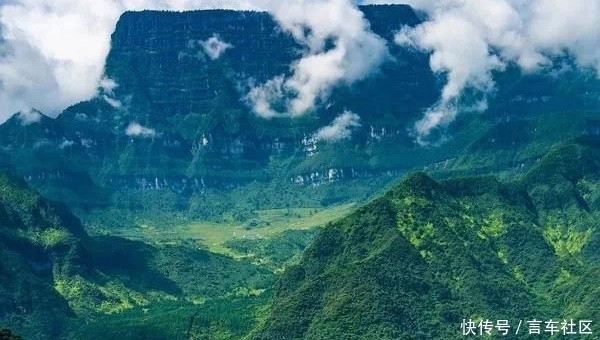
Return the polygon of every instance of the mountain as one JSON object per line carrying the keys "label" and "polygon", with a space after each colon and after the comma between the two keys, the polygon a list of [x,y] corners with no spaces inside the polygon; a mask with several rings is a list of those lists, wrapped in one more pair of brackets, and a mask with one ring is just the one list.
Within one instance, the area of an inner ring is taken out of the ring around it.
{"label": "mountain", "polygon": [[[287,72],[300,47],[289,34],[283,32],[267,12],[199,11],[179,13],[146,11],[125,13],[116,26],[106,64],[106,77],[116,82],[117,87],[101,90],[96,98],[67,108],[57,119],[51,119],[38,112],[39,119],[27,121],[28,113],[19,113],[0,127],[0,145],[10,153],[14,167],[37,189],[50,198],[66,202],[69,206],[86,209],[111,206],[120,201],[132,200],[131,193],[153,195],[154,202],[162,195],[164,211],[186,211],[191,216],[198,205],[210,205],[212,190],[240,188],[256,181],[275,194],[274,185],[285,189],[279,197],[288,199],[289,191],[342,179],[370,181],[374,177],[389,177],[407,166],[403,164],[392,164],[393,156],[382,162],[370,154],[388,154],[389,146],[399,142],[411,144],[408,138],[397,134],[398,129],[405,130],[405,116],[417,117],[418,109],[434,101],[434,78],[427,71],[427,61],[416,54],[390,45],[393,58],[383,68],[382,72],[356,87],[340,87],[331,105],[300,119],[265,119],[257,117],[243,101],[247,90],[242,88],[250,81],[261,83],[274,76]],[[339,153],[348,146],[343,143],[319,143],[310,136],[345,110],[370,112],[356,138],[355,153]],[[419,21],[408,6],[375,6],[364,8],[366,17],[374,21],[372,28],[391,42],[394,29],[403,24],[413,25]],[[212,60],[201,50],[200,43],[214,35],[232,45],[219,59]],[[306,205],[347,200],[352,196],[328,197],[328,190],[321,190],[316,195],[306,194],[296,200]],[[368,104],[373,97],[390,104],[396,100],[396,91],[404,90],[409,98],[404,105],[372,106]],[[130,125],[148,129],[146,134],[126,135]],[[223,213],[223,208],[211,206],[199,214],[211,212]],[[169,207],[169,192],[173,192],[177,198]],[[376,89],[385,85],[396,90],[383,92]],[[373,192],[362,187],[359,191],[363,197]],[[130,205],[142,204],[149,200],[142,199]],[[248,200],[263,200],[262,194]],[[384,144],[374,143],[381,139],[387,140]],[[274,207],[275,202],[261,202]]]}
{"label": "mountain", "polygon": [[566,143],[553,149],[519,180],[503,183],[492,177],[459,178],[438,182],[423,173],[415,173],[404,178],[388,192],[347,217],[329,225],[319,233],[299,264],[289,269],[278,284],[270,315],[252,339],[320,339],[333,338],[356,339],[442,339],[464,338],[461,329],[462,320],[509,320],[515,329],[520,320],[596,320],[600,314],[596,282],[599,278],[600,232],[598,225],[600,214],[597,188],[599,184],[598,140],[585,139]]}
{"label": "mountain", "polygon": [[[303,117],[263,119],[255,114],[244,99],[252,86],[289,71],[304,49],[266,13],[217,10],[184,12],[129,12],[122,15],[113,33],[104,77],[94,98],[71,106],[54,119],[34,110],[19,112],[0,126],[0,168],[9,170],[0,177],[0,323],[28,339],[202,339],[459,338],[462,319],[508,319],[511,323],[528,318],[596,320],[598,315],[600,171],[600,81],[590,71],[566,67],[559,73],[523,74],[513,66],[492,75],[498,89],[487,96],[488,109],[479,113],[468,109],[481,96],[467,92],[458,102],[461,111],[454,123],[437,134],[441,142],[425,146],[416,143],[411,127],[437,101],[445,79],[431,72],[427,53],[394,44],[394,33],[404,25],[417,25],[421,20],[410,7],[399,5],[360,6],[372,30],[386,40],[391,55],[377,72],[354,84],[335,86],[329,98]],[[347,111],[361,116],[348,138],[334,142],[315,139],[315,133]],[[201,46],[214,37],[231,46],[216,59]],[[413,173],[394,185],[390,184],[414,169],[428,171]]]}
{"label": "mountain", "polygon": [[[58,339],[72,333],[80,335],[72,338],[82,338],[79,329],[105,315],[124,313],[131,310],[152,309],[157,305],[173,304],[179,308],[187,308],[177,317],[187,317],[197,312],[196,302],[220,298],[242,299],[247,292],[259,292],[271,285],[273,274],[246,261],[215,255],[192,245],[184,245],[160,247],[110,236],[89,236],[84,230],[79,220],[62,205],[47,200],[27,187],[21,178],[0,171],[0,281],[0,325],[6,326],[29,339]],[[171,323],[170,328],[154,330],[159,339],[169,338],[168,329],[182,330],[187,326],[183,321],[180,325]]]}
{"label": "mountain", "polygon": [[[598,109],[599,81],[586,72],[566,70],[558,80],[553,74],[529,75],[512,68],[495,75],[498,90],[488,100],[489,108],[484,114],[464,113],[444,134],[447,141],[438,147],[420,147],[410,132],[414,123],[438,98],[443,78],[430,73],[427,53],[398,46],[393,42],[394,32],[404,25],[416,25],[421,21],[410,7],[401,5],[360,6],[372,30],[386,40],[390,55],[379,71],[351,86],[337,86],[328,100],[303,117],[264,119],[254,114],[244,99],[252,83],[260,84],[280,74],[290,74],[290,64],[299,57],[302,47],[266,13],[226,11],[157,12],[149,11],[124,13],[116,26],[105,68],[105,79],[96,97],[68,108],[54,120],[36,111],[19,113],[0,126],[0,144],[14,169],[46,197],[64,202],[89,224],[104,224],[127,217],[123,224],[139,224],[139,220],[152,221],[160,217],[162,222],[202,219],[216,220],[231,219],[243,220],[256,209],[296,206],[325,206],[351,201],[364,201],[408,170],[440,165],[461,175],[486,173],[530,163],[543,155],[543,148],[559,141],[565,136],[541,135],[543,147],[499,159],[497,149],[511,147],[523,151],[539,121],[549,121],[544,116],[560,111],[587,113]],[[312,135],[346,110],[360,115],[360,124],[346,141],[328,142],[316,140]],[[213,36],[232,46],[214,61],[202,48],[202,43]],[[519,136],[487,146],[497,133],[506,130]],[[578,135],[584,127],[580,124],[565,130],[565,134]],[[462,152],[468,148],[475,151],[473,162]]]}
{"label": "mountain", "polygon": [[61,205],[47,201],[28,189],[22,179],[2,172],[0,176],[0,269],[1,276],[0,283],[0,322],[12,328],[22,330],[32,339],[55,338],[61,331],[63,322],[74,315],[67,302],[54,288],[55,278],[85,274],[89,269],[86,262],[88,253],[86,245],[89,241],[78,220]]}

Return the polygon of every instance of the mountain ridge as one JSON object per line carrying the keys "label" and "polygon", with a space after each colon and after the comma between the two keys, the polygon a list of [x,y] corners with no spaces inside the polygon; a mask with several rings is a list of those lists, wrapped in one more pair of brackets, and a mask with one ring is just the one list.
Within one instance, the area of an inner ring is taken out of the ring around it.
{"label": "mountain ridge", "polygon": [[[249,88],[281,74],[290,74],[290,64],[302,55],[302,47],[265,12],[208,11],[176,12],[127,12],[117,24],[106,63],[105,75],[96,97],[68,108],[54,120],[43,116],[24,122],[20,113],[0,126],[0,144],[13,168],[35,188],[51,199],[65,202],[83,219],[103,220],[108,211],[128,201],[132,215],[143,219],[149,201],[161,201],[152,207],[171,221],[176,215],[188,220],[196,218],[221,219],[261,207],[283,208],[282,201],[292,201],[301,206],[319,206],[352,201],[363,201],[408,170],[442,165],[446,174],[466,175],[496,172],[523,165],[522,172],[551,145],[586,129],[581,112],[563,135],[534,133],[560,107],[597,113],[598,105],[590,100],[600,83],[576,71],[568,72],[557,82],[547,81],[550,75],[524,75],[512,67],[498,75],[498,90],[489,100],[489,109],[483,114],[465,112],[445,133],[446,142],[437,146],[419,147],[410,132],[415,121],[435,102],[443,79],[430,71],[426,53],[396,45],[393,41],[394,32],[403,25],[417,25],[420,21],[410,7],[392,5],[360,7],[373,32],[385,39],[391,56],[377,72],[351,86],[341,85],[334,88],[328,102],[319,103],[313,112],[299,118],[277,118],[268,120],[258,117],[244,101]],[[315,139],[314,134],[346,110],[361,116],[359,124],[345,141],[326,142]],[[273,195],[267,203],[262,195],[251,194],[243,200],[253,203],[239,209],[214,205],[202,211],[197,210],[233,192],[252,193],[254,186]],[[204,51],[201,43],[215,37],[232,46],[214,60]],[[473,156],[462,154],[468,147]],[[510,130],[504,139],[497,136]],[[582,85],[591,90],[579,92]]]}
{"label": "mountain ridge", "polygon": [[[0,175],[0,275],[0,320],[27,337],[124,338],[326,339],[337,338],[459,338],[462,319],[598,318],[597,278],[600,243],[600,162],[600,81],[586,70],[566,69],[559,79],[549,73],[524,74],[513,65],[492,74],[498,89],[488,97],[488,110],[480,113],[465,109],[447,129],[438,131],[441,143],[420,147],[413,137],[414,122],[435,104],[446,75],[431,73],[427,52],[395,45],[394,34],[401,26],[419,24],[419,18],[408,6],[359,6],[372,31],[385,40],[391,56],[375,73],[351,85],[341,84],[303,117],[264,119],[253,113],[245,99],[250,88],[282,74],[289,75],[293,64],[306,50],[265,12],[210,11],[172,12],[125,12],[115,28],[103,78],[95,98],[73,105],[55,119],[34,110],[18,113],[0,126],[0,167],[12,169],[14,175]],[[315,136],[342,114],[354,117],[347,138],[331,143]],[[224,44],[220,55],[208,53],[204,46],[214,38]],[[468,91],[456,105],[469,104],[480,97]],[[406,173],[411,173],[398,183],[390,184]]]}
{"label": "mountain ridge", "polygon": [[[70,213],[63,204],[49,201],[30,189],[21,177],[0,170],[0,284],[0,324],[6,326],[29,339],[63,339],[101,317],[140,309],[167,301],[179,301],[177,305],[193,310],[194,304],[188,301],[225,298],[229,295],[243,296],[243,289],[261,291],[272,279],[272,273],[248,262],[214,254],[195,246],[163,247],[111,236],[89,236],[77,217]],[[200,276],[187,274],[196,271]]]}
{"label": "mountain ridge", "polygon": [[[462,338],[460,324],[465,319],[482,320],[510,320],[572,318],[595,319],[600,311],[591,307],[595,298],[582,292],[577,282],[588,275],[596,276],[599,231],[595,222],[589,223],[598,216],[597,206],[591,209],[584,207],[576,200],[563,200],[564,205],[547,205],[547,197],[561,198],[565,189],[562,184],[575,180],[576,196],[580,195],[582,182],[598,183],[597,172],[590,166],[569,179],[570,171],[590,162],[597,165],[598,150],[567,142],[555,151],[550,151],[541,163],[520,181],[503,183],[492,177],[459,178],[438,182],[421,172],[408,175],[385,194],[343,219],[327,226],[307,249],[301,262],[284,274],[277,288],[270,316],[251,339],[321,339],[335,337],[352,339],[375,338],[390,339],[405,338]],[[556,178],[551,182],[535,175],[540,167]],[[535,192],[549,184],[551,188],[543,198]],[[563,167],[564,171],[554,172],[547,167]],[[586,289],[593,289],[586,280]],[[583,300],[573,299],[575,293]]]}

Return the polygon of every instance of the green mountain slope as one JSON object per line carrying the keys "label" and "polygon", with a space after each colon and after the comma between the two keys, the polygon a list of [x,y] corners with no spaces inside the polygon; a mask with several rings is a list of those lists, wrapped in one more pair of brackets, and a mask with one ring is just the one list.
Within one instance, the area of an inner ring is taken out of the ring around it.
{"label": "green mountain slope", "polygon": [[566,111],[553,111],[542,114],[533,114],[527,111],[505,117],[497,117],[493,122],[486,120],[485,116],[475,115],[459,118],[465,123],[479,126],[479,132],[471,136],[468,147],[456,157],[448,157],[445,161],[425,167],[439,178],[487,174],[495,174],[505,178],[510,178],[526,173],[553,147],[567,140],[585,136],[592,137],[598,135],[598,120],[600,116],[600,112],[596,110],[580,110],[573,108]]}
{"label": "green mountain slope", "polygon": [[520,320],[578,319],[595,320],[600,316],[597,291],[600,226],[597,187],[600,183],[597,173],[599,150],[581,142],[566,144],[551,151],[520,181],[505,184],[491,177],[458,179],[436,182],[422,172],[410,175],[384,195],[347,217],[330,225],[318,234],[299,265],[288,270],[280,281],[270,315],[260,329],[253,335],[252,339],[394,339],[403,338],[442,339],[463,338],[460,327],[463,319],[509,320],[515,328]]}
{"label": "green mountain slope", "polygon": [[[89,224],[98,225],[124,218],[123,225],[134,225],[153,220],[183,222],[200,219],[216,221],[233,216],[238,220],[256,209],[324,206],[351,201],[364,201],[410,169],[442,166],[457,176],[510,170],[523,165],[524,171],[552,145],[566,136],[548,132],[548,123],[558,116],[557,111],[567,112],[567,117],[577,116],[576,123],[563,125],[565,134],[578,135],[585,129],[584,112],[597,116],[600,82],[588,72],[576,70],[567,71],[558,79],[549,74],[529,75],[512,68],[494,76],[498,89],[489,99],[489,109],[483,114],[461,113],[457,122],[444,132],[447,142],[438,147],[423,148],[415,144],[411,131],[414,123],[437,99],[444,79],[431,73],[427,54],[401,47],[393,42],[394,33],[403,25],[416,25],[420,20],[410,7],[402,5],[360,6],[373,32],[386,39],[391,57],[371,76],[351,86],[342,85],[334,88],[329,101],[320,103],[305,117],[294,119],[283,118],[266,120],[256,116],[244,100],[252,82],[259,84],[277,75],[288,73],[301,48],[267,13],[226,11],[158,12],[154,11],[128,12],[121,17],[111,38],[111,49],[106,61],[105,75],[117,83],[117,87],[100,89],[96,97],[68,108],[54,120],[39,114],[39,122],[18,114],[0,126],[0,146],[6,153],[6,161],[36,189],[48,198],[64,202]],[[329,124],[346,109],[361,116],[361,125],[354,130],[350,139],[337,142],[317,141],[311,138],[318,129]],[[219,59],[211,60],[199,45],[214,35],[232,45]],[[138,123],[154,132],[135,136],[126,134],[131,123]]]}
{"label": "green mountain slope", "polygon": [[[193,244],[161,247],[109,236],[88,236],[77,218],[62,205],[47,200],[28,188],[23,180],[0,171],[0,324],[16,331],[27,339],[57,339],[68,334],[80,334],[73,339],[81,339],[82,326],[92,334],[106,335],[96,329],[90,330],[90,324],[109,315],[120,315],[127,312],[138,315],[144,310],[163,310],[182,308],[175,314],[177,318],[186,318],[198,312],[197,304],[216,299],[223,299],[224,303],[234,303],[226,299],[245,299],[262,301],[261,292],[272,285],[273,273],[249,262],[212,254]],[[186,321],[158,329],[154,332],[161,338],[172,338],[171,330],[180,331],[188,326]],[[248,314],[247,321],[238,321],[249,328],[255,320]],[[147,325],[148,320],[137,320],[140,326]],[[126,333],[134,330],[125,327]],[[115,331],[123,328],[122,323]]]}
{"label": "green mountain slope", "polygon": [[54,277],[84,274],[88,271],[86,244],[88,240],[78,220],[66,211],[64,207],[47,201],[28,189],[22,180],[1,172],[0,180],[0,323],[15,329],[23,330],[23,334],[32,339],[43,339],[54,338],[61,332],[66,320],[74,315],[67,302],[54,288]]}

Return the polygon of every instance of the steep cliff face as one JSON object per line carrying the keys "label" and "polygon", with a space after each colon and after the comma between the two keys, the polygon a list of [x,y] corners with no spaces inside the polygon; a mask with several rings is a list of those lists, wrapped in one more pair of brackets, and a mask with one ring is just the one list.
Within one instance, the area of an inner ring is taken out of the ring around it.
{"label": "steep cliff face", "polygon": [[[498,160],[507,148],[523,150],[536,138],[526,138],[537,126],[528,124],[525,136],[516,136],[517,146],[510,140],[495,144],[494,129],[508,121],[529,119],[557,109],[573,110],[598,109],[598,81],[579,72],[567,72],[558,80],[549,76],[522,75],[513,68],[497,76],[498,92],[489,98],[489,109],[481,115],[465,114],[452,126],[441,147],[422,148],[416,144],[410,132],[414,122],[437,100],[442,80],[430,72],[427,55],[423,52],[400,47],[393,42],[394,32],[404,25],[415,25],[420,21],[410,7],[397,5],[360,7],[374,32],[386,40],[390,55],[377,72],[351,86],[341,85],[334,88],[328,101],[317,105],[314,111],[300,118],[263,119],[254,114],[245,99],[250,87],[282,74],[289,74],[291,64],[301,56],[302,47],[266,13],[225,11],[161,12],[148,11],[125,13],[116,26],[102,84],[97,97],[68,108],[55,120],[33,111],[17,114],[0,127],[0,143],[9,163],[36,188],[49,197],[85,208],[115,205],[115,193],[173,192],[178,196],[178,207],[192,207],[188,197],[206,194],[209,190],[238,188],[257,182],[289,192],[299,187],[306,205],[327,201],[326,195],[302,190],[326,185],[343,195],[342,184],[354,188],[336,200],[366,197],[408,169],[443,164],[443,169],[456,169],[462,172],[486,172],[531,163],[539,154],[512,154]],[[360,115],[360,126],[355,125],[348,139],[334,142],[320,140],[313,134],[347,110]],[[481,153],[489,162],[482,164],[458,157],[468,147]],[[580,133],[580,126],[573,126],[569,133]],[[280,196],[271,201],[287,201],[289,197]],[[379,186],[372,186],[374,178]]]}
{"label": "steep cliff face", "polygon": [[[180,13],[146,11],[124,14],[117,24],[106,66],[106,78],[97,98],[70,107],[54,120],[38,112],[27,112],[16,115],[2,126],[1,142],[15,168],[31,183],[50,197],[81,206],[97,206],[111,203],[110,192],[171,190],[178,194],[202,194],[212,188],[236,188],[254,181],[267,182],[277,181],[289,186],[386,176],[414,166],[415,162],[398,156],[407,149],[417,153],[406,131],[421,109],[434,102],[436,84],[421,53],[400,49],[393,44],[393,31],[402,25],[414,25],[419,21],[409,6],[374,6],[362,8],[374,31],[386,39],[392,55],[379,72],[351,87],[343,85],[334,90],[329,105],[319,105],[313,113],[301,118],[263,119],[254,114],[244,99],[251,84],[259,84],[277,75],[289,73],[291,63],[300,56],[302,47],[265,12],[199,11]],[[319,128],[328,124],[346,109],[361,115],[361,126],[356,128],[350,139],[333,143],[316,140],[312,136]],[[202,45],[214,37],[228,46],[217,59]],[[397,93],[404,93],[403,105],[397,105]]]}
{"label": "steep cliff face", "polygon": [[[301,119],[282,119],[266,120],[253,114],[244,99],[251,83],[260,84],[278,75],[289,73],[290,64],[300,56],[301,47],[265,13],[222,11],[197,11],[182,13],[154,12],[126,13],[120,20],[112,37],[112,48],[107,60],[106,75],[118,84],[109,98],[119,100],[124,107],[100,114],[100,118],[116,130],[120,168],[103,166],[103,170],[112,176],[137,174],[150,175],[151,182],[155,182],[153,177],[186,176],[208,183],[212,180],[230,182],[267,179],[272,176],[272,158],[282,160],[293,156],[295,164],[289,169],[292,175],[300,174],[295,168],[307,162],[308,171],[323,170],[332,166],[345,166],[378,171],[400,167],[395,164],[369,164],[369,153],[381,153],[368,143],[369,129],[360,129],[350,142],[331,145],[316,141],[310,151],[305,142],[320,127],[328,124],[346,108],[364,116],[363,125],[391,125],[389,131],[401,131],[405,137],[410,117],[416,117],[419,110],[434,101],[434,80],[427,70],[428,65],[420,54],[392,48],[393,57],[384,65],[386,70],[351,89],[341,86],[334,95],[330,107],[319,107],[313,114]],[[369,7],[365,14],[368,20],[376,20],[375,31],[388,39],[388,45],[393,46],[391,32],[404,24],[414,24],[418,21],[411,9],[405,6]],[[214,61],[201,44],[215,36],[229,47]],[[122,134],[133,121],[152,130],[152,138],[127,138]],[[344,160],[331,156],[349,145],[358,149],[355,155]],[[74,106],[61,119],[71,119],[75,114],[91,114]],[[405,93],[408,97],[403,105],[395,105],[397,92]],[[396,135],[395,142],[402,142],[402,138]],[[381,87],[392,87],[387,91],[381,91]]]}

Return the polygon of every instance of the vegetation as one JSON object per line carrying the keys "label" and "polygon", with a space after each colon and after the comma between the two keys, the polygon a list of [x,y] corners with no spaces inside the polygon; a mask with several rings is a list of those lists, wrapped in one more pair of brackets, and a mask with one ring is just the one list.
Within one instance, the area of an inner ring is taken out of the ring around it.
{"label": "vegetation", "polygon": [[221,298],[207,301],[201,304],[194,304],[187,302],[165,302],[142,308],[138,308],[114,315],[98,315],[94,322],[86,324],[74,324],[69,334],[69,339],[88,339],[92,340],[109,339],[221,339],[240,339],[255,327],[264,313],[264,306],[268,300],[268,296],[261,295],[257,296],[250,295]]}
{"label": "vegetation", "polygon": [[0,328],[0,340],[22,340],[21,336],[17,335],[12,333],[12,331],[6,328]]}
{"label": "vegetation", "polygon": [[[77,219],[60,205],[48,201],[29,189],[19,178],[0,172],[0,264],[0,296],[2,321],[29,339],[51,339],[65,336],[66,332],[73,332],[84,324],[113,315],[108,324],[119,325],[118,320],[129,320],[141,310],[173,309],[174,313],[166,313],[164,323],[171,317],[186,319],[199,303],[221,310],[226,305],[241,299],[247,302],[239,302],[248,309],[264,303],[263,293],[273,285],[274,275],[271,270],[264,269],[245,260],[236,260],[199,249],[197,244],[189,243],[179,244],[175,247],[167,245],[152,245],[109,236],[88,237]],[[256,322],[250,315],[245,322],[232,316],[232,325],[216,325],[217,320],[199,317],[193,332],[207,332],[206,328],[223,327],[238,335]],[[137,320],[122,334],[135,334],[134,329],[146,324]],[[91,338],[79,333],[73,339]],[[106,332],[97,332],[97,336],[106,336]],[[162,312],[153,318],[162,319]],[[171,337],[160,335],[162,339]]]}
{"label": "vegetation", "polygon": [[[512,66],[493,76],[497,86],[485,113],[462,112],[450,127],[435,132],[430,146],[418,146],[410,132],[416,119],[437,100],[442,83],[431,71],[425,54],[393,44],[394,33],[402,24],[415,25],[420,19],[408,6],[362,6],[372,30],[387,40],[391,57],[377,74],[353,85],[334,88],[329,103],[317,103],[315,110],[299,118],[258,118],[242,100],[252,82],[260,83],[288,71],[300,48],[266,13],[219,11],[125,13],[117,25],[106,64],[105,75],[119,83],[109,96],[123,105],[114,107],[102,95],[67,108],[61,115],[24,126],[16,115],[0,126],[0,168],[9,170],[0,174],[0,322],[28,339],[405,339],[459,339],[462,319],[599,319],[600,231],[600,117],[597,100],[600,88],[596,75],[565,67],[560,76],[522,74]],[[346,109],[361,115],[361,123],[346,140],[332,142],[311,140],[312,135]],[[234,46],[218,60],[208,60],[198,43],[215,34]],[[132,121],[156,131],[148,136],[129,136],[124,132]],[[392,182],[412,170],[428,171],[414,173],[393,186]],[[0,338],[20,338],[0,328]],[[457,105],[471,101],[468,93]]]}
{"label": "vegetation", "polygon": [[[596,192],[600,182],[597,172],[600,150],[590,138],[568,141],[555,147],[519,179],[504,183],[492,176],[435,180],[423,173],[414,173],[362,208],[351,204],[328,208],[282,208],[251,211],[244,223],[231,216],[220,222],[199,221],[178,226],[143,225],[110,230],[92,226],[94,236],[88,237],[77,220],[59,205],[46,201],[13,176],[2,175],[3,215],[2,240],[9,248],[19,243],[20,257],[14,258],[3,252],[0,263],[15,275],[2,285],[45,300],[34,305],[20,304],[4,311],[13,316],[8,326],[28,336],[35,334],[56,338],[196,339],[365,338],[460,338],[461,320],[539,318],[594,319],[599,316],[596,288],[600,243],[600,197]],[[37,258],[36,251],[51,256]]]}
{"label": "vegetation", "polygon": [[[599,149],[568,143],[551,152],[518,182],[502,183],[492,177],[458,178],[438,183],[423,173],[411,174],[386,194],[339,221],[329,225],[319,233],[299,264],[288,269],[278,285],[270,315],[258,330],[253,333],[251,339],[319,339],[336,337],[348,339],[393,338],[463,338],[460,327],[462,319],[519,320],[526,318],[548,319],[567,318],[593,320],[599,316],[596,295],[587,293],[597,290],[593,281],[598,279],[598,210],[584,203],[577,187],[588,188],[595,182]],[[541,188],[546,188],[543,195],[536,195]]]}

